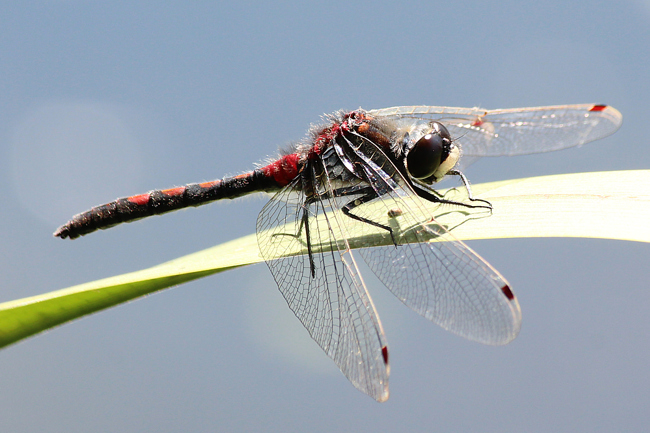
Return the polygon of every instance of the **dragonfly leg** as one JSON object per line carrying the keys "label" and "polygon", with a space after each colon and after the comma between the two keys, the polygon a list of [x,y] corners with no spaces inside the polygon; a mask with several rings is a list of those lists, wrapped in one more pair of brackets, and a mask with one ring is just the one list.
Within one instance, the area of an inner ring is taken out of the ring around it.
{"label": "dragonfly leg", "polygon": [[460,206],[473,209],[478,208],[482,208],[492,210],[492,206],[491,203],[485,200],[474,198],[471,194],[470,190],[468,188],[468,193],[470,201],[477,202],[486,203],[484,204],[479,204],[475,205],[441,198],[439,193],[434,190],[429,188],[425,189],[418,184],[414,184],[413,188],[416,194],[420,197],[426,200],[434,203],[449,204]]}
{"label": "dragonfly leg", "polygon": [[[475,202],[480,202],[484,203],[492,210],[492,206],[490,202],[486,200],[475,198],[473,196],[469,181],[466,177],[461,171],[457,170],[451,170],[446,174],[459,176],[461,180],[467,191],[469,200]],[[476,206],[479,207],[486,207],[484,206]]]}
{"label": "dragonfly leg", "polygon": [[330,193],[318,195],[319,196],[314,195],[307,198],[303,204],[302,216],[300,222],[297,234],[274,234],[274,236],[282,235],[286,235],[298,238],[301,236],[303,227],[308,231],[308,212],[309,206],[324,199],[329,199],[333,197],[339,197],[356,194],[366,194],[367,190],[372,190],[368,187],[355,186],[353,187],[345,187],[334,190]]}
{"label": "dragonfly leg", "polygon": [[299,227],[297,233],[293,234],[289,233],[277,233],[272,236],[288,236],[300,239],[304,227],[306,242],[307,254],[309,258],[310,272],[313,279],[315,276],[315,270],[314,255],[312,249],[311,237],[309,219],[309,207],[315,203],[337,197],[342,197],[354,195],[361,195],[345,205],[341,207],[342,212],[347,216],[358,221],[369,224],[388,231],[395,246],[398,245],[391,227],[384,225],[363,217],[351,213],[352,209],[378,197],[377,193],[370,187],[358,185],[356,186],[339,188],[328,193],[319,195],[314,195],[307,198],[303,203]]}
{"label": "dragonfly leg", "polygon": [[[355,194],[362,194],[362,196],[353,200],[341,207],[342,212],[347,216],[358,221],[372,225],[385,230],[389,232],[394,245],[398,245],[394,235],[393,229],[390,227],[363,217],[356,215],[351,212],[354,208],[359,206],[364,203],[371,201],[378,197],[378,194],[370,187],[365,187],[363,188],[358,188],[355,192]],[[339,194],[342,196],[346,194]]]}
{"label": "dragonfly leg", "polygon": [[298,232],[297,237],[300,237],[303,225],[305,229],[307,248],[308,256],[309,258],[310,270],[312,278],[315,278],[315,271],[316,269],[314,261],[311,243],[310,228],[308,219],[309,217],[308,206],[306,203],[303,207],[301,220],[300,225]]}
{"label": "dragonfly leg", "polygon": [[307,228],[307,223],[306,210],[310,204],[325,199],[329,199],[335,197],[343,197],[353,195],[360,195],[361,197],[356,198],[345,205],[341,207],[342,212],[347,216],[358,221],[366,223],[388,231],[391,235],[394,244],[397,245],[392,228],[363,217],[351,213],[351,210],[362,204],[373,200],[378,197],[377,193],[372,187],[357,185],[356,186],[344,187],[334,190],[330,193],[320,195],[308,198],[304,203],[305,208],[299,229],[302,229],[303,225]]}

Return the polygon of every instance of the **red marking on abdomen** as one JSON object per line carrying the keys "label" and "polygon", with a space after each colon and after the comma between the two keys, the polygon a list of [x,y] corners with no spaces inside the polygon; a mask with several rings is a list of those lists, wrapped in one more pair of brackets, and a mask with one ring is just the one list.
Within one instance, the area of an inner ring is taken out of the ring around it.
{"label": "red marking on abdomen", "polygon": [[145,205],[149,202],[150,198],[150,194],[148,193],[144,193],[146,194],[142,194],[134,196],[129,197],[127,200],[137,205]]}
{"label": "red marking on abdomen", "polygon": [[515,296],[511,290],[508,285],[504,285],[501,289],[504,294],[508,299],[508,300],[512,300],[516,297]]}
{"label": "red marking on abdomen", "polygon": [[272,177],[279,186],[282,187],[290,183],[298,174],[298,167],[299,155],[295,153],[284,156],[270,164],[260,169],[266,177]]}
{"label": "red marking on abdomen", "polygon": [[172,188],[160,191],[165,195],[170,196],[174,196],[181,195],[185,192],[186,188],[187,187],[175,187],[177,188]]}
{"label": "red marking on abdomen", "polygon": [[198,185],[202,188],[209,188],[217,185],[221,183],[221,180],[216,180],[214,181],[213,181],[201,183]]}
{"label": "red marking on abdomen", "polygon": [[480,117],[476,119],[471,123],[471,126],[476,127],[481,126],[483,123],[482,119]]}
{"label": "red marking on abdomen", "polygon": [[387,346],[384,346],[382,349],[382,354],[385,364],[388,365],[388,351]]}
{"label": "red marking on abdomen", "polygon": [[602,111],[606,109],[607,107],[607,105],[595,105],[588,111]]}

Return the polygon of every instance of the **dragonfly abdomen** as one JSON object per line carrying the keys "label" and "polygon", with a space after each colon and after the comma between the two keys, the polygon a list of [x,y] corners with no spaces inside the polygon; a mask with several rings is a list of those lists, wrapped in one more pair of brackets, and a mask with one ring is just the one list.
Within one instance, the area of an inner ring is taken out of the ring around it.
{"label": "dragonfly abdomen", "polygon": [[198,206],[222,199],[233,199],[254,192],[272,191],[278,189],[277,182],[258,169],[251,172],[210,182],[190,184],[184,186],[161,190],[156,190],[143,194],[118,199],[109,203],[94,207],[87,211],[74,216],[69,222],[62,226],[53,235],[58,237],[74,239],[100,229],[106,229],[125,222],[130,222],[153,215],[157,215],[192,206]]}

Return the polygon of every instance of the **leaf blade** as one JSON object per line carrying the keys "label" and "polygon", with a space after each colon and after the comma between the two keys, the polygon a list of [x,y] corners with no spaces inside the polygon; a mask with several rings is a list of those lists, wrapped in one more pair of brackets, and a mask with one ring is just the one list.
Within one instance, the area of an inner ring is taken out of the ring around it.
{"label": "leaf blade", "polygon": [[[454,236],[462,240],[525,237],[585,237],[644,242],[650,242],[650,196],[646,186],[650,184],[650,170],[584,173],[511,180],[471,186],[475,195],[492,203],[495,210],[489,218],[482,218],[479,223],[462,224],[453,229]],[[237,267],[260,262],[255,234],[176,259],[147,269],[26,298],[0,304],[0,347],[4,347],[28,337],[75,319],[182,283]]]}

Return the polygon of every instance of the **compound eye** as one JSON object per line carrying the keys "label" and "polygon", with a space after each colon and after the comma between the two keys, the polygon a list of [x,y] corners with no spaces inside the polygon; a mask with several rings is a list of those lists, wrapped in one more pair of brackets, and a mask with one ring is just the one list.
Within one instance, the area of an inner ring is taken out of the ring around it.
{"label": "compound eye", "polygon": [[442,124],[438,122],[433,122],[433,126],[442,138],[451,142],[451,137],[449,132],[447,128]]}
{"label": "compound eye", "polygon": [[442,162],[445,151],[445,140],[441,135],[437,132],[427,134],[418,140],[408,153],[407,158],[407,167],[410,174],[417,179],[424,179],[433,175]]}

